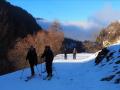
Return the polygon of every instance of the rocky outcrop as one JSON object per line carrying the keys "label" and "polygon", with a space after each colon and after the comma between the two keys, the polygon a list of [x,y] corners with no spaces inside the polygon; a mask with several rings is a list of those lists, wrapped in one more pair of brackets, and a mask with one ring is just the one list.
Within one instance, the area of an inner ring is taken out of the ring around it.
{"label": "rocky outcrop", "polygon": [[96,41],[100,43],[104,46],[109,46],[107,45],[113,44],[119,42],[120,42],[120,22],[118,21],[116,22],[111,23],[108,27],[107,27],[102,30],[96,40]]}
{"label": "rocky outcrop", "polygon": [[97,66],[100,62],[101,64],[101,62],[106,56],[107,58],[107,54],[109,53],[109,50],[107,48],[103,48],[98,54],[96,58],[95,59],[95,63]]}
{"label": "rocky outcrop", "polygon": [[85,52],[92,53],[94,53],[102,49],[103,48],[102,45],[96,42],[91,42],[93,41],[84,40],[86,41],[82,42],[85,50]]}

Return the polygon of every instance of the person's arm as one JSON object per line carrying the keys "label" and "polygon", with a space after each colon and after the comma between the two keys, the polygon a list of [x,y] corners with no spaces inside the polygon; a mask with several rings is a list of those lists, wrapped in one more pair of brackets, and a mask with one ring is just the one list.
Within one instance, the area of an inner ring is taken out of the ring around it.
{"label": "person's arm", "polygon": [[29,55],[29,51],[27,53],[26,60],[27,62]]}
{"label": "person's arm", "polygon": [[52,50],[50,50],[51,58],[51,59],[53,63],[54,55],[54,54]]}
{"label": "person's arm", "polygon": [[42,58],[44,58],[46,54],[46,50],[44,50],[44,52],[41,57]]}

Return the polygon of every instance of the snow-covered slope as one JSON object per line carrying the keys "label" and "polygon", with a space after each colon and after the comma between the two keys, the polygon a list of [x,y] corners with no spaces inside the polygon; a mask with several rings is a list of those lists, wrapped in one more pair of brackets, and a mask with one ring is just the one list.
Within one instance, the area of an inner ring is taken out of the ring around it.
{"label": "snow-covered slope", "polygon": [[102,60],[97,66],[98,67],[100,72],[102,73],[101,78],[102,78],[101,81],[109,81],[113,83],[120,83],[120,44],[118,43],[119,44],[115,44],[110,46],[106,48],[108,51],[108,52],[104,57]]}
{"label": "snow-covered slope", "polygon": [[[94,54],[80,53],[82,54],[77,54],[77,59],[75,60],[72,59],[72,54],[69,54],[68,56],[68,60],[64,60],[63,56],[62,54],[58,55],[54,58],[53,69],[53,74],[54,74],[52,79],[48,81],[49,80],[43,80],[43,79],[46,75],[46,73],[42,73],[42,77],[38,76],[38,72],[36,68],[35,69],[37,74],[34,78],[27,82],[24,81],[25,77],[27,77],[30,73],[30,72],[29,68],[25,69],[23,74],[23,78],[21,80],[20,78],[22,71],[22,70],[9,74],[2,76],[0,76],[0,90],[119,90],[120,86],[116,84],[105,82],[101,82],[100,79],[101,75],[103,75],[103,74],[100,68],[95,66],[94,63],[95,54]],[[38,65],[39,72],[44,71],[45,69],[44,64],[40,65]]]}

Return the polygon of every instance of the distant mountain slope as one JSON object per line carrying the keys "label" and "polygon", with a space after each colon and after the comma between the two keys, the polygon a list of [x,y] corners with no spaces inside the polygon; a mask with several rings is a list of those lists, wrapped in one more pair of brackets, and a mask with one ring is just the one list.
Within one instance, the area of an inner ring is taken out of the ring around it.
{"label": "distant mountain slope", "polygon": [[69,53],[73,53],[73,49],[76,48],[77,52],[80,53],[84,52],[89,53],[94,53],[102,49],[103,47],[98,43],[97,42],[85,41],[84,42],[71,39],[67,38],[64,38],[64,40],[62,46],[61,51],[63,54],[66,47],[66,52]]}
{"label": "distant mountain slope", "polygon": [[11,5],[10,3],[5,1],[6,0],[0,0],[0,74],[10,70],[11,69],[10,65],[11,67],[10,61],[7,60],[7,54],[9,49],[13,48],[16,42],[16,40],[20,39],[28,35],[28,34],[32,34],[42,29],[36,22],[36,21],[33,17],[32,15],[31,15],[26,11],[19,7]]}
{"label": "distant mountain slope", "polygon": [[66,48],[67,53],[73,53],[73,50],[75,47],[78,53],[85,52],[85,47],[81,41],[78,41],[67,38],[64,38],[62,51],[64,54],[64,49]]}
{"label": "distant mountain slope", "polygon": [[12,41],[13,43],[16,38],[20,38],[24,37],[28,34],[32,34],[37,31],[42,29],[36,22],[34,18],[26,11],[19,7],[11,5],[10,3],[4,1],[0,1],[0,43],[4,44],[0,46],[0,49],[4,47],[6,47],[6,45],[10,46]]}
{"label": "distant mountain slope", "polygon": [[96,58],[95,62],[97,66],[98,67],[100,72],[101,72],[101,81],[109,81],[115,83],[120,83],[120,44],[118,43],[119,44],[112,45],[106,48],[102,49],[103,50],[99,52]]}

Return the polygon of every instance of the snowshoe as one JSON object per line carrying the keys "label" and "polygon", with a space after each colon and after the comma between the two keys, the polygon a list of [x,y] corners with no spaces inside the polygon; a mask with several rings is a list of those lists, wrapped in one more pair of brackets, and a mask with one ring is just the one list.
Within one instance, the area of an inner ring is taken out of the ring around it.
{"label": "snowshoe", "polygon": [[52,76],[50,76],[45,79],[47,80],[51,80]]}
{"label": "snowshoe", "polygon": [[34,76],[28,76],[26,80],[25,79],[26,82],[32,79]]}
{"label": "snowshoe", "polygon": [[47,77],[42,80],[51,80],[52,76],[47,76]]}

